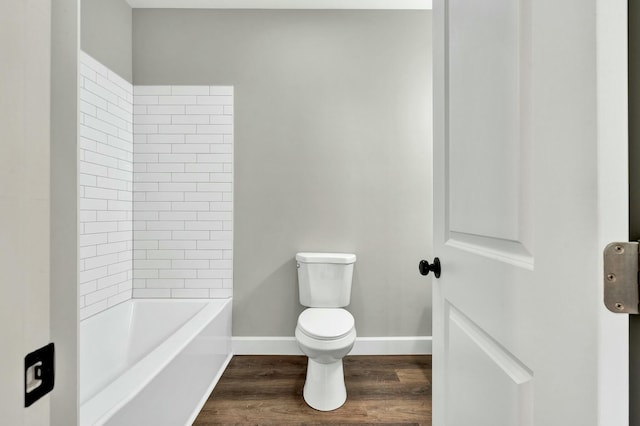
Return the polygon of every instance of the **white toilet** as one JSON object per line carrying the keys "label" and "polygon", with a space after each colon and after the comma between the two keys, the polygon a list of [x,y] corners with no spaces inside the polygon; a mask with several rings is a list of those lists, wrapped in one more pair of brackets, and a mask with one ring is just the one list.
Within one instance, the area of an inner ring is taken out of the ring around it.
{"label": "white toilet", "polygon": [[298,318],[295,336],[299,346],[308,359],[307,373],[303,393],[306,403],[313,408],[322,411],[328,411],[336,409],[343,405],[346,400],[346,390],[344,379],[342,358],[348,354],[352,348],[356,338],[355,322],[353,316],[343,308],[350,304],[350,299],[353,269],[356,258],[355,254],[331,253],[298,253],[296,257],[298,272],[299,295],[300,303],[308,308],[302,312]]}

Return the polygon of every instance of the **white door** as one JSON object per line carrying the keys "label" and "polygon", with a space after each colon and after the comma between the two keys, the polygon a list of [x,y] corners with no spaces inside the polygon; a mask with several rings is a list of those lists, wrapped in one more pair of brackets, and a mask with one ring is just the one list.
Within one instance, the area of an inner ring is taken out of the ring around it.
{"label": "white door", "polygon": [[46,0],[27,0],[0,2],[0,424],[48,426],[50,403],[47,395],[28,408],[24,408],[24,358],[26,354],[49,343],[49,144],[50,42],[50,2]]}
{"label": "white door", "polygon": [[626,426],[628,409],[627,348],[627,317],[606,312],[602,302],[602,251],[608,242],[627,239],[626,104],[626,0],[434,0],[434,251],[442,263],[442,277],[434,281],[433,426],[589,426]]}

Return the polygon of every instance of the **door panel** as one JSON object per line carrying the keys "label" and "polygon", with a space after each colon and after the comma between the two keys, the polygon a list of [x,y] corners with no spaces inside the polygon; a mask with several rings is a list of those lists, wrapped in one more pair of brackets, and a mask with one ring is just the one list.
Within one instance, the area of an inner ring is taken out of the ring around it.
{"label": "door panel", "polygon": [[461,410],[453,404],[447,410],[448,417],[447,424],[462,425],[511,426],[515,425],[528,426],[532,424],[533,393],[532,383],[533,377],[531,370],[524,365],[476,324],[452,305],[447,304],[447,333],[445,347],[447,363],[446,376],[452,378],[447,384],[447,394],[455,397],[448,401],[461,399],[470,403]]}
{"label": "door panel", "polygon": [[[530,180],[530,82],[524,72],[530,59],[528,35],[522,31],[528,18],[526,4],[507,0],[480,2],[469,0],[453,0],[445,3],[448,13],[447,28],[461,28],[465,31],[447,31],[446,68],[449,72],[445,91],[446,113],[445,151],[450,155],[445,164],[444,196],[448,198],[448,231],[445,235],[445,246],[469,253],[457,256],[472,265],[493,271],[493,277],[470,277],[461,272],[459,283],[476,286],[459,295],[455,290],[444,302],[446,336],[445,358],[450,360],[445,375],[453,380],[445,394],[449,401],[459,400],[464,394],[465,410],[448,408],[448,425],[476,424],[499,425],[530,424],[533,401],[532,370],[500,342],[509,343],[513,295],[528,292],[520,279],[508,280],[506,274],[521,274],[534,269],[532,211]],[[451,276],[448,282],[458,282]]]}
{"label": "door panel", "polygon": [[620,82],[625,81],[626,61],[618,46],[626,42],[620,29],[626,26],[625,4],[617,0],[514,1],[504,0],[434,0],[434,250],[442,264],[442,276],[434,282],[433,426],[500,425],[594,425],[621,426],[626,424],[626,320],[606,313],[602,301],[601,258],[605,242],[626,236],[626,175],[625,128],[626,94]]}
{"label": "door panel", "polygon": [[[491,246],[511,241],[520,243],[523,235],[531,235],[523,227],[527,216],[525,211],[527,194],[522,187],[527,181],[528,167],[521,167],[522,156],[528,151],[523,145],[530,139],[527,133],[529,96],[521,96],[522,92],[529,93],[527,76],[523,71],[529,61],[528,37],[523,32],[520,13],[522,5],[517,2],[502,0],[493,0],[489,2],[465,1],[448,2],[448,27],[460,27],[466,30],[447,33],[449,42],[446,61],[449,72],[447,90],[448,117],[447,140],[449,155],[450,230],[456,233],[495,239]],[[483,17],[493,19],[491,28],[484,25]],[[480,102],[466,102],[470,97]]]}
{"label": "door panel", "polygon": [[[447,188],[445,196],[448,200],[446,244],[483,256],[528,269],[533,269],[533,238],[531,182],[531,79],[528,65],[531,61],[529,9],[527,1],[494,0],[490,2],[456,1],[448,2],[448,23],[446,28],[459,27],[466,31],[447,32],[446,36],[449,40],[445,57],[448,79],[445,95],[448,109],[445,139]],[[482,19],[492,19],[492,27],[486,27]]]}

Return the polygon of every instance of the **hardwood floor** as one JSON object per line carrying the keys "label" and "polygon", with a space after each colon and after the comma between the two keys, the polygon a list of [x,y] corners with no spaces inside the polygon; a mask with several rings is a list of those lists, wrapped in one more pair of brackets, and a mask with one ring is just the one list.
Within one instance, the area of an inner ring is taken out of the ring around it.
{"label": "hardwood floor", "polygon": [[234,356],[230,363],[193,425],[343,425],[350,424],[431,425],[431,357],[427,355],[413,356],[347,356],[344,360],[344,368],[347,391],[347,402],[339,409],[329,412],[320,412],[308,407],[301,396],[305,378],[307,357],[301,356]]}

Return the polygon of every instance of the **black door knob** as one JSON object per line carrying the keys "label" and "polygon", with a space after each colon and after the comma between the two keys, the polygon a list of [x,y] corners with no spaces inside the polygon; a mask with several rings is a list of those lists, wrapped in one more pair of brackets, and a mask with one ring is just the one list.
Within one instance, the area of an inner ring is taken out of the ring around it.
{"label": "black door knob", "polygon": [[419,264],[419,270],[422,275],[428,275],[429,271],[433,272],[436,278],[439,278],[441,273],[441,265],[438,257],[435,257],[431,265],[427,260],[421,260]]}

